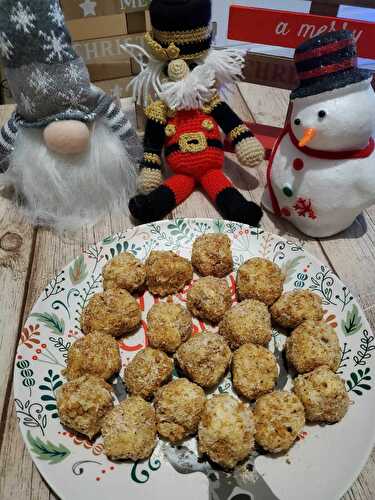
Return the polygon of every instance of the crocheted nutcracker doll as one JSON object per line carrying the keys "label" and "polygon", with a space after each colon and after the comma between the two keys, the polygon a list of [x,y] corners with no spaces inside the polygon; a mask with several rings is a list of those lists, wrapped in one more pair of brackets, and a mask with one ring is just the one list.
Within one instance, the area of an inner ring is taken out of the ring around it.
{"label": "crocheted nutcracker doll", "polygon": [[83,60],[73,50],[58,0],[0,0],[0,61],[3,65],[10,89],[17,104],[16,111],[0,132],[0,185],[11,186],[15,192],[15,200],[32,223],[52,226],[58,230],[75,229],[86,222],[92,223],[109,210],[116,208],[122,213],[127,210],[130,197],[136,193],[136,180],[138,173],[138,164],[143,155],[142,147],[133,128],[117,102],[98,88],[91,85],[88,72]]}
{"label": "crocheted nutcracker doll", "polygon": [[[145,36],[146,50],[130,44],[124,45],[124,49],[137,59],[142,68],[141,73],[132,82],[133,91],[138,103],[144,105],[147,119],[144,142],[144,153],[138,185],[140,194],[131,200],[129,207],[133,216],[144,223],[162,218],[190,195],[196,186],[200,185],[225,218],[257,226],[263,213],[256,204],[246,200],[223,173],[224,156],[222,130],[232,142],[239,161],[246,166],[254,167],[264,159],[264,149],[245,124],[220,97],[220,92],[227,90],[242,76],[243,52],[237,49],[216,50],[212,48],[211,0],[153,0],[149,6],[153,31]],[[161,171],[163,149],[166,162],[174,174],[163,183]],[[141,52],[142,57],[137,56]]]}

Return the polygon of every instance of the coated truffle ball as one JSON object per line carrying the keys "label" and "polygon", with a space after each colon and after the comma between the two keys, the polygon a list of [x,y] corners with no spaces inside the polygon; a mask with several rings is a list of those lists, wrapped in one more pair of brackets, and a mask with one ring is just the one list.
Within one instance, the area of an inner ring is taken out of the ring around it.
{"label": "coated truffle ball", "polygon": [[276,391],[261,397],[257,400],[254,411],[256,431],[255,438],[256,442],[267,451],[273,453],[277,453],[287,451],[293,444],[305,424],[305,417],[304,408],[301,402],[296,395],[285,391]]}
{"label": "coated truffle ball", "polygon": [[232,306],[232,301],[231,292],[225,280],[209,276],[200,279],[193,284],[192,288],[188,291],[187,298],[187,304],[188,308],[193,315],[199,318],[215,324],[221,321],[225,313]]}
{"label": "coated truffle ball", "polygon": [[127,388],[131,394],[140,396],[146,399],[152,398],[157,389],[171,379],[173,368],[173,360],[162,351],[147,347],[147,348],[139,352],[125,368],[124,379]]}
{"label": "coated truffle ball", "polygon": [[159,435],[167,439],[173,443],[177,443],[196,433],[201,416],[206,400],[205,394],[202,388],[186,379],[176,379],[159,389],[156,395],[155,404],[158,431]]}
{"label": "coated truffle ball", "polygon": [[322,366],[309,373],[303,375],[299,375],[294,381],[293,391],[298,397],[304,405],[307,421],[314,422],[320,422],[335,423],[341,420],[347,412],[349,405],[349,398],[346,390],[344,381],[327,367]]}
{"label": "coated truffle ball", "polygon": [[133,461],[142,460],[150,457],[156,445],[156,423],[155,412],[151,404],[148,403],[138,396],[132,396],[122,402],[118,405],[105,417],[102,428],[102,432],[104,441],[104,450],[107,456],[113,460],[120,460],[128,459]]}
{"label": "coated truffle ball", "polygon": [[301,324],[304,320],[313,320],[318,321],[323,318],[322,300],[318,295],[308,290],[294,290],[283,294],[272,306],[270,310],[271,312],[272,318],[277,324],[286,329],[295,328]]}
{"label": "coated truffle ball", "polygon": [[95,332],[77,340],[69,349],[67,359],[67,367],[62,374],[69,380],[75,379],[85,374],[91,374],[103,379],[107,380],[120,371],[121,367],[121,360],[118,343],[112,336]]}
{"label": "coated truffle ball", "polygon": [[254,422],[253,415],[249,406],[229,395],[223,394],[214,396],[206,402],[199,426],[198,437],[199,452],[202,454],[206,453],[210,459],[221,466],[226,469],[231,469],[249,456],[254,446]]}
{"label": "coated truffle ball", "polygon": [[223,278],[232,272],[233,268],[233,259],[231,249],[231,241],[227,235],[221,234],[206,234],[201,236],[200,236],[194,241],[192,249],[192,263],[196,271],[202,276],[213,276],[219,278]]}
{"label": "coated truffle ball", "polygon": [[266,259],[257,257],[250,259],[240,266],[237,276],[237,291],[239,300],[242,301],[246,299],[255,299],[264,303],[269,306],[275,302],[282,294],[285,277],[278,265]]}
{"label": "coated truffle ball", "polygon": [[338,338],[334,329],[328,324],[322,321],[307,320],[294,330],[286,342],[286,356],[289,363],[295,368],[298,373],[305,373],[311,371],[320,366],[326,365],[335,372],[340,364],[341,356],[341,350]]}
{"label": "coated truffle ball", "polygon": [[192,381],[205,388],[209,388],[215,386],[220,380],[227,370],[231,361],[231,352],[228,346],[222,337],[214,333],[206,332],[194,336],[181,346],[178,350],[175,356],[180,367],[183,371]]}
{"label": "coated truffle ball", "polygon": [[274,390],[278,375],[278,365],[275,356],[268,350],[264,347],[252,344],[244,344],[233,354],[232,367],[232,375],[233,385],[236,391],[242,396],[250,400],[256,399],[265,394]]}
{"label": "coated truffle ball", "polygon": [[174,294],[180,291],[193,280],[193,269],[190,261],[170,251],[152,251],[149,256],[146,262],[147,286],[149,291],[154,295],[163,297]]}
{"label": "coated truffle ball", "polygon": [[89,334],[93,332],[98,332],[111,335],[117,337],[132,332],[140,325],[141,319],[141,312],[137,301],[126,290],[116,289],[110,289],[100,293],[95,294],[90,300],[83,312],[81,318],[81,329],[85,334]]}
{"label": "coated truffle ball", "polygon": [[146,279],[146,273],[145,266],[132,254],[128,252],[123,252],[116,256],[105,265],[103,269],[103,286],[105,290],[115,288],[125,289],[130,293],[134,293],[143,289]]}
{"label": "coated truffle ball", "polygon": [[267,306],[259,301],[250,299],[242,302],[236,305],[226,312],[224,317],[219,326],[219,332],[226,340],[233,351],[245,343],[252,343],[267,346],[270,341],[272,336],[271,319]]}
{"label": "coated truffle ball", "polygon": [[148,329],[148,337],[151,347],[157,348],[169,353],[174,353],[182,343],[186,341],[191,336],[193,327],[191,313],[179,304],[167,303],[159,303],[152,306],[147,315]]}
{"label": "coated truffle ball", "polygon": [[57,406],[60,420],[62,424],[81,434],[88,436],[91,439],[100,432],[104,416],[113,408],[111,388],[104,380],[92,375],[83,375],[82,377],[73,380],[61,386],[57,393],[56,398]]}

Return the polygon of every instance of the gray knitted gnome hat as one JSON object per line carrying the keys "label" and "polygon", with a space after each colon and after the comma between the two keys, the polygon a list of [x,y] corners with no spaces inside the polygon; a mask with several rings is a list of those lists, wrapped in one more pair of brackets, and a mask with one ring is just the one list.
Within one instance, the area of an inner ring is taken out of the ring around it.
{"label": "gray knitted gnome hat", "polygon": [[44,127],[53,121],[71,119],[86,122],[94,121],[98,113],[102,111],[103,106],[108,106],[107,97],[95,87],[91,86],[88,72],[84,62],[75,52],[71,45],[71,39],[64,22],[64,18],[58,0],[0,0],[0,60],[4,66],[10,89],[17,104],[17,113],[23,126],[30,127]]}

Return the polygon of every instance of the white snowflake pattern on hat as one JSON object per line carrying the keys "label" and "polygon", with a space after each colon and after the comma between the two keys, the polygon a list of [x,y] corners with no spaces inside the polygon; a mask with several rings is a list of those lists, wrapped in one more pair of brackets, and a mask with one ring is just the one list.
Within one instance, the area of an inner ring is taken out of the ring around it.
{"label": "white snowflake pattern on hat", "polygon": [[13,45],[10,41],[6,33],[2,32],[0,32],[0,54],[6,59],[10,60],[10,59],[13,54],[13,50],[11,50],[15,47]]}
{"label": "white snowflake pattern on hat", "polygon": [[17,31],[22,31],[25,33],[30,33],[30,30],[35,29],[35,25],[36,17],[31,10],[29,6],[24,6],[19,0],[16,5],[11,9],[10,19],[14,24]]}
{"label": "white snowflake pattern on hat", "polygon": [[60,27],[64,27],[64,16],[61,9],[58,1],[55,1],[50,7],[50,12],[49,10],[48,16],[51,18],[54,23]]}
{"label": "white snowflake pattern on hat", "polygon": [[39,31],[39,36],[44,39],[46,43],[42,45],[43,50],[50,53],[46,57],[46,61],[50,62],[56,59],[61,62],[64,60],[64,56],[65,56],[73,60],[74,56],[69,49],[71,49],[70,45],[66,39],[64,33],[57,35],[52,29],[49,34]]}
{"label": "white snowflake pattern on hat", "polygon": [[36,67],[31,73],[29,82],[31,87],[32,87],[39,93],[43,95],[48,95],[52,86],[54,82],[49,74]]}
{"label": "white snowflake pattern on hat", "polygon": [[75,83],[79,83],[82,79],[82,77],[83,77],[81,68],[75,64],[68,64],[66,67],[66,74],[69,80]]}
{"label": "white snowflake pattern on hat", "polygon": [[83,110],[87,112],[89,111],[88,107],[83,105],[82,103],[83,97],[83,90],[81,89],[78,93],[70,89],[66,90],[62,90],[58,92],[58,94],[61,98],[65,100],[70,109],[78,109]]}

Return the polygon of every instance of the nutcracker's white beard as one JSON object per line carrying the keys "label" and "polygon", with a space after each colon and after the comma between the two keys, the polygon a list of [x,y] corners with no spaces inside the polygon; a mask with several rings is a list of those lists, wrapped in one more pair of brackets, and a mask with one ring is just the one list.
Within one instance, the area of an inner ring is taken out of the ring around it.
{"label": "nutcracker's white beard", "polygon": [[109,211],[119,211],[127,215],[129,198],[136,192],[137,167],[134,159],[130,158],[119,138],[109,128],[101,117],[92,129],[90,146],[85,154],[74,156],[62,156],[50,151],[43,141],[42,130],[19,128],[14,150],[9,158],[9,167],[6,173],[0,176],[0,185],[9,185],[14,188],[16,199],[21,209],[33,224],[51,226],[60,232],[67,230],[75,230],[87,223],[95,223],[98,218]]}
{"label": "nutcracker's white beard", "polygon": [[128,84],[138,105],[147,106],[149,99],[159,98],[173,110],[190,109],[199,109],[206,103],[219,91],[222,96],[232,91],[236,81],[241,80],[245,61],[244,56],[246,51],[241,48],[211,49],[205,56],[194,61],[197,65],[184,79],[176,82],[169,81],[164,74],[166,62],[157,60],[141,46],[126,43],[122,47],[124,51],[136,60],[141,68],[141,72]]}
{"label": "nutcracker's white beard", "polygon": [[169,108],[173,110],[194,109],[201,109],[207,102],[211,100],[218,91],[225,99],[226,93],[232,92],[234,87],[234,83],[242,78],[242,71],[244,64],[244,51],[237,48],[230,48],[221,50],[211,49],[203,59],[196,61],[197,65],[193,70],[189,72],[185,78],[176,82],[164,82],[158,95],[161,100],[166,103]]}

